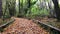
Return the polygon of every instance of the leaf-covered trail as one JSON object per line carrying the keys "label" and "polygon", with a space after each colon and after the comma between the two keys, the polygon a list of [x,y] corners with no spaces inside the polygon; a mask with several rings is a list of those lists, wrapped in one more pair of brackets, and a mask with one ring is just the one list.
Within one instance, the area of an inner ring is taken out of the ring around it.
{"label": "leaf-covered trail", "polygon": [[0,34],[50,34],[47,32],[42,28],[36,24],[31,20],[26,19],[22,18],[15,18],[15,21],[10,25],[6,28],[5,27],[5,31]]}

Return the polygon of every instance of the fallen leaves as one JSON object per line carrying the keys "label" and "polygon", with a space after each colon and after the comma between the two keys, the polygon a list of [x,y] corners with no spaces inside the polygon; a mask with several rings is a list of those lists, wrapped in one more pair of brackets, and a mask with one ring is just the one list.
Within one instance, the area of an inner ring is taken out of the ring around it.
{"label": "fallen leaves", "polygon": [[47,32],[42,28],[36,24],[31,20],[20,18],[15,18],[15,21],[10,25],[6,28],[5,27],[5,31],[0,34],[50,34]]}

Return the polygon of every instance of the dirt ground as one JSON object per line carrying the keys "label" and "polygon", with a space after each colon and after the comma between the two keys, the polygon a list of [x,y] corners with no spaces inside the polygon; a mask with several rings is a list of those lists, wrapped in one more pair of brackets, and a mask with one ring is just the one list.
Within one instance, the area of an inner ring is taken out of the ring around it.
{"label": "dirt ground", "polygon": [[50,33],[45,31],[47,30],[45,30],[39,26],[31,20],[26,19],[22,18],[15,18],[15,21],[10,25],[6,28],[5,28],[3,32],[1,33],[0,34],[48,34]]}

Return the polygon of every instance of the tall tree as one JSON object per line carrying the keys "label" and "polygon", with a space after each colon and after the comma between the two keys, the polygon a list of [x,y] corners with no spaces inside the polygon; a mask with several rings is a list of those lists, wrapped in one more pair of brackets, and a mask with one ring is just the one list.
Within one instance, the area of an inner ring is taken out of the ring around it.
{"label": "tall tree", "polygon": [[0,0],[0,17],[3,15],[2,10],[2,0]]}
{"label": "tall tree", "polygon": [[[31,0],[28,0],[28,10],[29,8],[30,10],[31,4]],[[29,11],[29,15],[31,11],[29,10]],[[26,12],[27,12],[27,11],[26,10]]]}
{"label": "tall tree", "polygon": [[59,7],[58,0],[52,0],[54,4],[54,8],[56,15],[57,20],[59,21],[60,19],[60,12]]}
{"label": "tall tree", "polygon": [[[27,8],[25,13],[27,13],[27,12],[31,7],[32,6],[35,4],[37,4],[35,3],[39,0],[37,0],[32,3],[31,4],[31,0],[27,0],[28,7],[27,5],[28,10]],[[29,12],[30,14],[30,11]]]}

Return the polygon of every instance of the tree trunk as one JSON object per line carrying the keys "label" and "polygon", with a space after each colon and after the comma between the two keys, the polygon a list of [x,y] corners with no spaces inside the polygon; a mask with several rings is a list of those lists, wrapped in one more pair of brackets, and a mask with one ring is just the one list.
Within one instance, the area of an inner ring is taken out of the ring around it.
{"label": "tree trunk", "polygon": [[19,1],[19,14],[20,12],[20,0]]}
{"label": "tree trunk", "polygon": [[60,13],[59,9],[58,0],[52,0],[54,4],[54,8],[56,15],[57,20],[59,21],[60,19]]}
{"label": "tree trunk", "polygon": [[0,0],[0,17],[3,15],[2,10],[2,0]]}
{"label": "tree trunk", "polygon": [[31,0],[28,0],[28,5],[29,15],[31,11],[30,6],[31,8]]}
{"label": "tree trunk", "polygon": [[30,8],[30,0],[28,0],[28,8]]}

